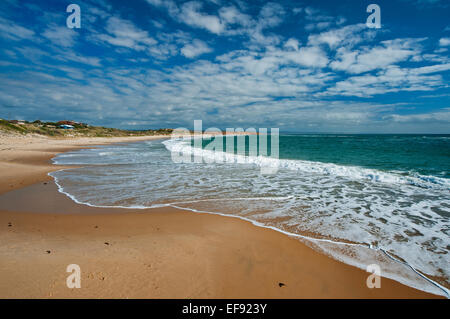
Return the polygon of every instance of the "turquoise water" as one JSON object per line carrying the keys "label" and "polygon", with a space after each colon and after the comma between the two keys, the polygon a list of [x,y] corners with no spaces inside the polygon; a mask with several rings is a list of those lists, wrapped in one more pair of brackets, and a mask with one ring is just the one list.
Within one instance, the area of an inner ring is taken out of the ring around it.
{"label": "turquoise water", "polygon": [[[417,173],[423,175],[431,175],[439,177],[450,178],[450,135],[382,135],[330,134],[292,134],[279,136],[279,159],[299,160],[357,166],[382,170],[394,170],[405,173]],[[238,137],[223,137],[224,152],[228,141],[234,140],[234,152],[237,152]],[[246,148],[246,155],[249,155],[249,143],[250,137],[240,137],[245,138]],[[203,144],[204,148],[212,140],[204,139]],[[268,151],[269,155],[271,150],[269,136],[268,141]]]}
{"label": "turquoise water", "polygon": [[433,175],[446,178],[450,178],[450,135],[292,135],[280,137],[280,157],[287,159],[300,159],[309,161],[328,162],[345,165],[352,165],[383,170],[395,170],[405,172],[414,172],[424,175]]}
{"label": "turquoise water", "polygon": [[[82,167],[51,173],[62,191],[78,202],[96,206],[114,206],[139,208],[169,206],[200,212],[228,215],[249,220],[258,225],[272,228],[308,242],[310,246],[339,260],[363,269],[370,263],[380,264],[383,276],[392,278],[414,287],[437,293],[448,292],[420,276],[417,271],[433,279],[443,286],[450,287],[450,135],[344,135],[292,134],[279,136],[279,159],[261,155],[261,145],[252,142],[258,136],[206,139],[197,147],[197,141],[178,139],[161,140],[105,146],[61,154],[54,159],[55,163]],[[238,139],[245,138],[244,151],[237,155]],[[185,163],[175,160],[179,154],[187,154]],[[273,151],[269,136],[268,155]],[[221,144],[220,148],[213,151],[212,146]]]}

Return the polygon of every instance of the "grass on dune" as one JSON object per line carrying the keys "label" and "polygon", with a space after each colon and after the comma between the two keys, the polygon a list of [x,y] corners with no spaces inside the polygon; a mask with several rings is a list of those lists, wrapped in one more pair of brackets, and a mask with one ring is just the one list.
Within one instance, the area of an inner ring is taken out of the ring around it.
{"label": "grass on dune", "polygon": [[0,120],[0,131],[7,133],[26,135],[29,134],[36,134],[45,136],[60,137],[113,137],[136,136],[166,135],[170,135],[173,129],[143,130],[136,131],[132,130],[125,130],[96,126],[89,126],[82,124],[73,124],[74,128],[69,130],[60,128],[58,123],[52,122],[45,122],[37,121],[33,122],[15,123],[5,120]]}

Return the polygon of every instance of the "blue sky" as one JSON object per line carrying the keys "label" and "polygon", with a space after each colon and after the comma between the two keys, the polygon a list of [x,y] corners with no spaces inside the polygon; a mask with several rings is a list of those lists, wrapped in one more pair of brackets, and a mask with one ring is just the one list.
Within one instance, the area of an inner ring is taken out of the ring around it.
{"label": "blue sky", "polygon": [[[229,0],[180,1],[168,0],[71,0],[2,0],[0,6],[0,118],[57,120],[68,119],[99,125],[134,129],[168,127],[193,127],[193,120],[202,119],[205,127],[278,127],[282,131],[372,133],[450,133],[450,3],[446,0],[400,0],[280,1],[276,2]],[[73,2],[81,7],[81,29],[69,29],[66,25],[66,7]],[[381,28],[375,29],[366,27],[367,5],[377,3],[381,9]]]}

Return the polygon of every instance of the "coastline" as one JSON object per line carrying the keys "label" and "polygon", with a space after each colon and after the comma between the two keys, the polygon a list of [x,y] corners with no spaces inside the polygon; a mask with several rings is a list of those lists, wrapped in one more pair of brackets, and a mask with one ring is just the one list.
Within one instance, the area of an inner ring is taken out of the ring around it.
{"label": "coastline", "polygon": [[[320,254],[297,240],[270,229],[261,228],[243,220],[216,215],[200,214],[173,208],[165,208],[138,210],[114,208],[96,208],[77,204],[59,192],[48,173],[64,167],[51,164],[50,159],[60,152],[107,143],[136,141],[159,137],[57,139],[30,137],[3,138],[0,144],[0,166],[1,172],[0,195],[0,297],[7,298],[264,298],[440,298],[383,277],[381,289],[367,289],[366,282],[368,273]],[[68,289],[65,284],[67,264],[78,263],[82,271],[82,289]]]}

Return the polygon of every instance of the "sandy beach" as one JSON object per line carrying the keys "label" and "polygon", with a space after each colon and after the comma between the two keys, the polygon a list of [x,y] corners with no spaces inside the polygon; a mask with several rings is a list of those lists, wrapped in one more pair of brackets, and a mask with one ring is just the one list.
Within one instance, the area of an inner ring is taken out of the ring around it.
{"label": "sandy beach", "polygon": [[[143,210],[95,208],[77,204],[61,193],[47,173],[62,168],[51,163],[50,159],[58,153],[80,148],[107,143],[136,141],[156,137],[58,139],[35,137],[1,136],[0,145],[0,298],[440,298],[383,277],[380,289],[370,289],[365,285],[368,273],[320,254],[295,239],[274,231],[257,227],[246,221],[216,215],[195,213],[169,208],[147,209]],[[78,264],[81,268],[81,289],[68,289],[66,283],[68,264]]]}

